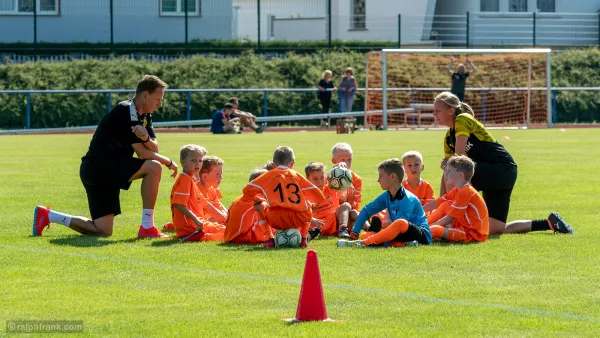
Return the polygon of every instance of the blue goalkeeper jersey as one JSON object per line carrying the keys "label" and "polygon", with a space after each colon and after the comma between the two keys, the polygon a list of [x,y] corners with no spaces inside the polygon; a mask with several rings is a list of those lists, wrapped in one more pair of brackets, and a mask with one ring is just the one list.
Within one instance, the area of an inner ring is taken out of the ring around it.
{"label": "blue goalkeeper jersey", "polygon": [[351,231],[358,234],[369,217],[385,209],[387,209],[392,222],[399,219],[403,219],[423,229],[430,244],[432,240],[432,236],[427,221],[424,210],[418,198],[413,193],[406,191],[403,186],[393,197],[388,190],[384,192],[373,201],[366,205],[361,211]]}

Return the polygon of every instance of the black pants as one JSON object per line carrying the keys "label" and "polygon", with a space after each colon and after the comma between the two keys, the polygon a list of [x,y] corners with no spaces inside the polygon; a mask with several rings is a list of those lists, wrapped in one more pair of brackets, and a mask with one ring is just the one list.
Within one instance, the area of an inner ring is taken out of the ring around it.
{"label": "black pants", "polygon": [[464,97],[465,93],[463,92],[451,92],[458,97],[461,102],[465,101],[464,100]]}
{"label": "black pants", "polygon": [[490,163],[480,162],[476,164],[474,176],[471,181],[472,186],[477,190],[482,192],[482,196],[488,209],[489,217],[499,220],[506,223],[509,210],[511,194],[517,178],[517,165],[513,163]]}
{"label": "black pants", "polygon": [[331,96],[321,96],[319,97],[322,108],[322,112],[325,113],[329,113],[331,101]]}

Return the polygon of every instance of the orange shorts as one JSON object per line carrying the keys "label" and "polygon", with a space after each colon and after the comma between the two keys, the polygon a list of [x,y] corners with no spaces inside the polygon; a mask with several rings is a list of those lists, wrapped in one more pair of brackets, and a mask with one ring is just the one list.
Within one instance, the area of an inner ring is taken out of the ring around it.
{"label": "orange shorts", "polygon": [[293,228],[297,228],[300,232],[303,238],[307,237],[309,225],[312,218],[312,212],[309,210],[301,212],[293,211],[285,208],[275,207],[266,207],[264,213],[267,221],[273,229],[282,230]]}
{"label": "orange shorts", "polygon": [[240,234],[228,242],[239,244],[257,244],[265,242],[269,239],[274,237],[273,231],[269,225],[266,221],[260,221],[252,227],[248,232]]}
{"label": "orange shorts", "polygon": [[322,227],[321,235],[337,235],[337,218],[336,213],[330,213],[324,218],[320,218],[324,223]]}

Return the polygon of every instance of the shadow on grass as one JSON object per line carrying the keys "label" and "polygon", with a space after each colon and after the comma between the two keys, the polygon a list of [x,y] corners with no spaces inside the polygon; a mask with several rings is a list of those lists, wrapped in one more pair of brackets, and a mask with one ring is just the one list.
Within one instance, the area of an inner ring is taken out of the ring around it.
{"label": "shadow on grass", "polygon": [[75,235],[70,235],[63,237],[50,239],[49,241],[51,244],[67,246],[80,247],[99,247],[121,243],[132,243],[136,242],[141,239],[135,238],[120,240],[113,240],[109,237],[103,236],[97,236]]}
{"label": "shadow on grass", "polygon": [[309,249],[311,248],[289,247],[263,247],[258,244],[246,244],[224,243],[219,243],[218,246],[223,247],[228,250],[237,251],[277,251],[292,250]]}

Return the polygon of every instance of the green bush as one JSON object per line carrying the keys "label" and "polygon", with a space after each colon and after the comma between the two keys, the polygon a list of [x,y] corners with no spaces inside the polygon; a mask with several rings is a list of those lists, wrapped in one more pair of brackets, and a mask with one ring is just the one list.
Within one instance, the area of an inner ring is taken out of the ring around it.
{"label": "green bush", "polygon": [[[49,89],[133,89],[142,74],[155,74],[167,81],[171,88],[315,88],[323,70],[332,69],[336,83],[346,67],[353,66],[360,87],[365,85],[365,54],[346,50],[341,52],[323,52],[314,54],[298,55],[290,52],[286,58],[268,58],[246,52],[235,58],[220,58],[196,56],[171,62],[159,62],[127,60],[116,58],[107,61],[85,60],[57,63],[42,62],[0,65],[0,90]],[[96,124],[107,111],[108,101],[107,94],[32,94],[31,128],[40,128],[91,125]],[[563,52],[553,56],[553,85],[569,87],[580,86],[600,86],[600,51],[596,49]],[[600,120],[600,92],[562,92],[557,95],[558,122],[590,122]],[[228,97],[235,95],[239,97],[243,109],[263,116],[263,93],[243,93],[221,92],[217,93],[191,93],[191,109],[192,119],[206,119],[211,117],[213,112],[221,108]],[[320,107],[315,92],[300,93],[284,92],[268,94],[268,115],[289,115],[320,112]],[[26,124],[25,94],[0,94],[0,129],[23,128]],[[186,93],[168,93],[165,97],[164,105],[155,116],[155,121],[186,120]],[[131,96],[127,93],[113,93],[112,105]],[[364,107],[364,95],[357,95],[354,107]],[[337,95],[333,95],[332,112],[338,109]],[[423,65],[415,65],[416,70]]]}

